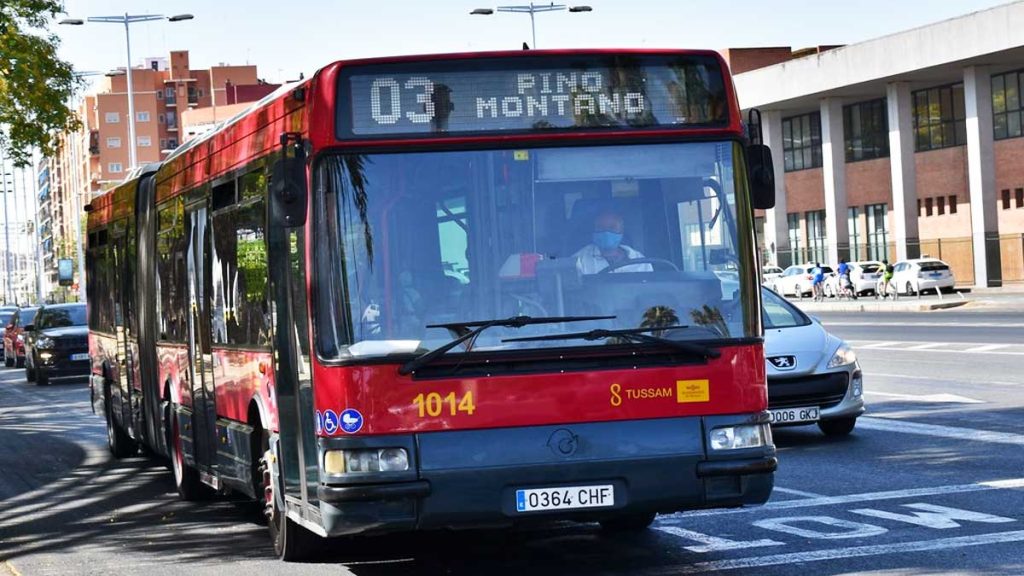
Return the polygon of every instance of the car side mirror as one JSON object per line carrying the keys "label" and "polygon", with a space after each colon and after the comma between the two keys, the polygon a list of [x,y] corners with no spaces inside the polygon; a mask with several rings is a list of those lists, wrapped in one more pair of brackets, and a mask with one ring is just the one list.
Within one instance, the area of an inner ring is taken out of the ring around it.
{"label": "car side mirror", "polygon": [[775,178],[771,150],[766,144],[752,144],[747,147],[747,168],[754,209],[772,209],[775,205]]}
{"label": "car side mirror", "polygon": [[306,156],[304,143],[299,133],[281,133],[281,154],[279,159],[273,163],[271,171],[270,192],[270,218],[272,223],[284,227],[295,227],[304,225],[306,221],[308,195],[306,181]]}
{"label": "car side mirror", "polygon": [[33,324],[28,324],[24,326],[24,332],[30,332],[35,330],[35,325]]}

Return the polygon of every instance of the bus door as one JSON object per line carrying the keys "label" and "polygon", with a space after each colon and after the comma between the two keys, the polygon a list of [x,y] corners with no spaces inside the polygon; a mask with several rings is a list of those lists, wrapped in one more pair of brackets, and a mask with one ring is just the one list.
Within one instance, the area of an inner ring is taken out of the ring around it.
{"label": "bus door", "polygon": [[189,231],[187,258],[188,289],[190,314],[189,335],[190,380],[193,406],[192,427],[193,453],[198,469],[204,473],[209,473],[215,463],[216,453],[216,410],[213,383],[209,304],[210,282],[210,242],[208,210],[204,199],[203,203],[185,207]]}
{"label": "bus door", "polygon": [[111,284],[114,307],[114,329],[116,340],[116,354],[113,368],[116,372],[116,380],[121,422],[134,438],[135,434],[133,412],[135,401],[132,397],[131,361],[128,343],[129,334],[127,323],[130,311],[126,305],[130,286],[132,286],[128,261],[128,252],[129,236],[122,221],[112,228],[111,242],[113,258],[112,266],[113,276]]}

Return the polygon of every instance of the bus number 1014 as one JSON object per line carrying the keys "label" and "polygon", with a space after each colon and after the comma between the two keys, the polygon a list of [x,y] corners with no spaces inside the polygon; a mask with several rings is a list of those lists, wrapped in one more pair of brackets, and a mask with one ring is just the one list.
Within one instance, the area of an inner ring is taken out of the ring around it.
{"label": "bus number 1014", "polygon": [[437,417],[443,414],[453,416],[463,413],[470,415],[474,414],[475,408],[472,391],[468,391],[458,400],[455,392],[450,392],[444,396],[437,392],[433,392],[425,394],[421,393],[416,396],[413,401],[418,410],[418,417]]}

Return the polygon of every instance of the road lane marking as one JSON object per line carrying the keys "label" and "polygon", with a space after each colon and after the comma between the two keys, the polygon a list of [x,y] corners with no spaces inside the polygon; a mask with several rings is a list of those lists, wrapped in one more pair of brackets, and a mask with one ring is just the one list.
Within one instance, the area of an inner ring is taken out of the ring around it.
{"label": "road lane marking", "polygon": [[926,503],[911,503],[902,505],[903,507],[921,511],[908,514],[902,514],[889,511],[869,509],[858,509],[848,510],[852,513],[875,518],[908,523],[918,526],[936,529],[953,529],[962,526],[956,520],[991,524],[1016,522],[1016,519]]}
{"label": "road lane marking", "polygon": [[939,403],[952,403],[973,404],[986,403],[985,401],[953,394],[944,393],[925,395],[919,395],[892,393],[883,392],[871,390],[864,390],[865,395],[896,398],[912,402]]}
{"label": "road lane marking", "polygon": [[[906,352],[935,352],[944,353],[1024,356],[1024,346],[1020,345],[979,343],[975,342],[955,342],[881,341],[859,340],[847,340],[847,342],[856,349],[864,349]],[[934,345],[927,347],[921,347],[925,344]],[[1008,350],[1012,345],[1014,349]]]}
{"label": "road lane marking", "polygon": [[650,573],[667,575],[682,574],[694,574],[751,568],[795,564],[803,562],[812,562],[915,552],[942,551],[977,546],[1020,542],[1024,542],[1024,530],[1013,531],[897,543],[838,548],[711,561],[689,564],[659,567]]}
{"label": "road lane marking", "polygon": [[[803,538],[832,540],[854,538],[865,538],[877,536],[889,532],[886,528],[869,524],[844,520],[827,516],[798,516],[792,517],[766,519],[753,522],[752,525],[760,528],[783,533]],[[831,529],[816,529],[806,525],[816,525],[833,528]],[[804,524],[804,528],[793,524]]]}
{"label": "road lane marking", "polygon": [[773,487],[773,492],[780,492],[785,494],[789,494],[803,497],[808,498],[818,498],[825,497],[825,495],[799,490],[792,489],[776,486]]}
{"label": "road lane marking", "polygon": [[965,350],[965,352],[976,353],[987,352],[1000,349],[1009,347],[1011,345],[1005,344],[987,344]]}
{"label": "road lane marking", "polygon": [[683,520],[694,517],[712,516],[747,513],[757,511],[808,508],[822,506],[844,505],[850,503],[869,502],[977,492],[1006,489],[1024,489],[1024,477],[955,485],[951,485],[872,492],[815,498],[771,501],[763,506],[733,509],[703,510],[684,512],[664,517],[665,522],[672,518]]}
{"label": "road lane marking", "polygon": [[888,432],[904,433],[955,439],[1024,446],[1024,434],[997,432],[982,429],[966,428],[901,421],[887,418],[862,417],[857,420],[857,426],[864,429]]}
{"label": "road lane marking", "polygon": [[864,372],[864,376],[874,377],[900,379],[923,380],[934,382],[946,382],[958,384],[968,383],[973,385],[990,384],[1004,386],[1021,386],[1024,382],[1018,382],[994,380],[968,380],[958,379],[940,378],[929,376],[899,374],[875,372]]}
{"label": "road lane marking", "polygon": [[738,541],[709,535],[673,526],[655,526],[655,530],[688,540],[695,541],[701,544],[696,546],[683,546],[686,550],[696,553],[703,553],[734,550],[772,546],[780,546],[786,543],[768,539],[761,539],[749,541]]}

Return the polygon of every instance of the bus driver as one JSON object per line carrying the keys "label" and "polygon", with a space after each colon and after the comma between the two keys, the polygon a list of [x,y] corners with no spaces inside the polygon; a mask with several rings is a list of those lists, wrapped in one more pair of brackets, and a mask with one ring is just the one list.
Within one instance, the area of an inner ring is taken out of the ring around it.
{"label": "bus driver", "polygon": [[[577,267],[582,274],[595,274],[610,266],[615,266],[631,260],[646,258],[642,253],[622,243],[624,228],[623,218],[616,212],[609,210],[603,210],[595,218],[592,238],[592,242],[574,254],[577,263]],[[611,272],[653,272],[653,267],[648,263],[641,263],[632,265],[626,265],[616,269]]]}

